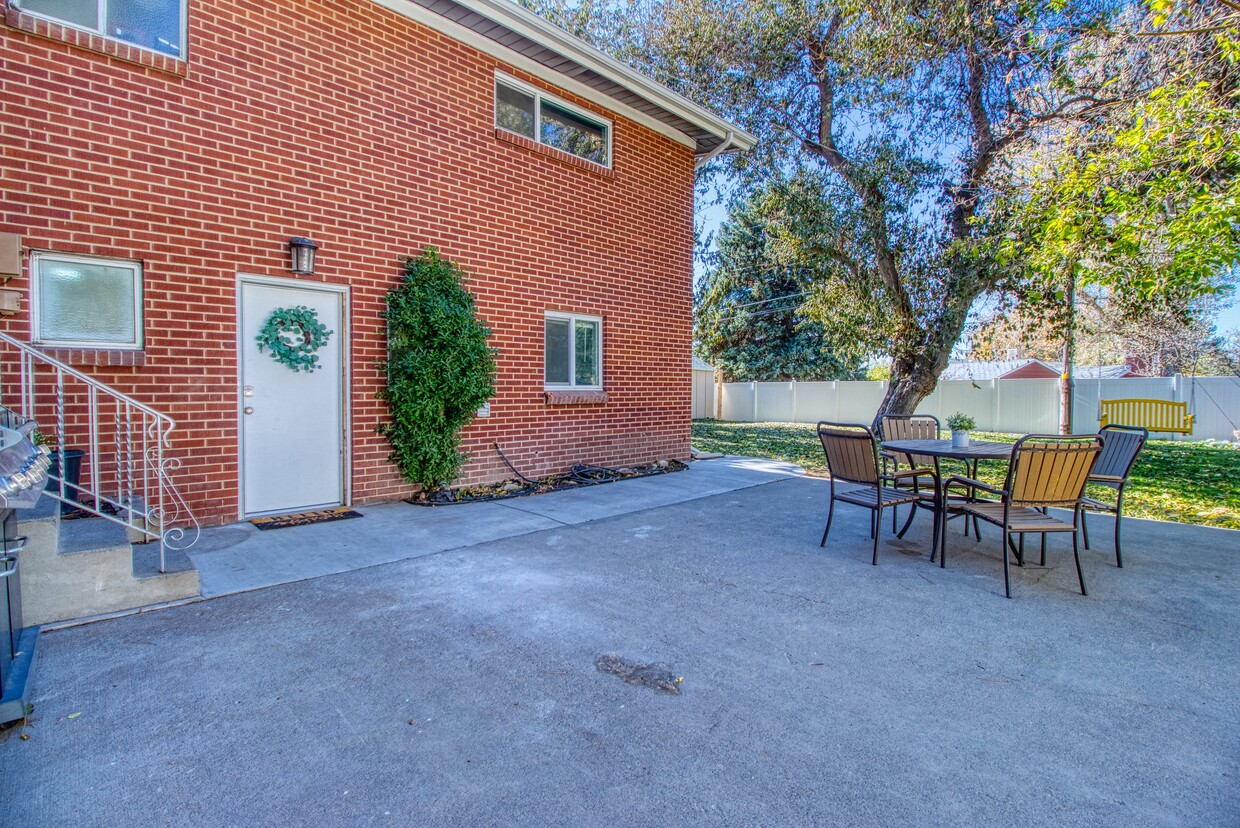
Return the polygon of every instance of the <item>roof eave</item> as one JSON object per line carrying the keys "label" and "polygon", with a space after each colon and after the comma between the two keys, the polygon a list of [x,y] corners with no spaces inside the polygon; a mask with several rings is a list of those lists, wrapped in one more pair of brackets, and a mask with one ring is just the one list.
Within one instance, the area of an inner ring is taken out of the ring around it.
{"label": "roof eave", "polygon": [[[458,5],[495,22],[572,60],[725,142],[731,137],[731,145],[724,152],[747,151],[757,144],[756,137],[715,115],[696,103],[636,71],[510,0],[454,0]],[[380,4],[397,11],[407,10],[399,0],[377,0]],[[697,150],[698,155],[706,155],[711,150]]]}

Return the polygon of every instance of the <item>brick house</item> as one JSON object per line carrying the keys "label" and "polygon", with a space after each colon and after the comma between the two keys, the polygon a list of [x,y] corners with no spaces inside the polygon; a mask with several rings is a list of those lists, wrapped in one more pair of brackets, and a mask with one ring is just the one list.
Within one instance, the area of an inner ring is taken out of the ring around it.
{"label": "brick house", "polygon": [[[499,353],[496,397],[465,433],[467,483],[509,477],[493,443],[529,476],[560,472],[575,463],[628,464],[689,456],[694,161],[751,146],[755,139],[506,0],[0,0],[2,233],[20,243],[20,269],[7,285],[21,305],[0,329],[176,419],[171,451],[183,460],[179,485],[203,523],[229,522],[246,515],[393,499],[409,493],[374,430],[386,415],[376,363],[385,353],[382,304],[401,274],[399,259],[432,244],[465,267]],[[253,336],[274,307],[311,306],[332,332],[317,373],[296,373],[258,352]],[[290,239],[306,236],[318,245],[313,275],[291,273]]]}

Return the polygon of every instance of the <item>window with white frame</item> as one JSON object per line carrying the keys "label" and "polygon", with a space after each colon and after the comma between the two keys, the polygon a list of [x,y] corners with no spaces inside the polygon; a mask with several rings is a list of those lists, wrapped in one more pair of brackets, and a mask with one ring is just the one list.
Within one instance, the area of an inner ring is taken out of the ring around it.
{"label": "window with white frame", "polygon": [[31,256],[33,339],[41,344],[112,349],[140,349],[143,345],[142,287],[142,265],[138,262],[37,252]]}
{"label": "window with white frame", "polygon": [[496,125],[500,128],[523,136],[544,145],[558,149],[605,167],[610,166],[611,125],[608,121],[532,87],[505,76],[496,78]]}
{"label": "window with white frame", "polygon": [[106,37],[178,57],[184,57],[185,0],[22,0],[15,2],[9,2],[23,11],[74,27],[98,33]]}
{"label": "window with white frame", "polygon": [[547,313],[545,317],[545,330],[544,371],[545,387],[549,389],[571,389],[600,390],[602,386],[601,372],[602,348],[601,338],[602,318],[571,314]]}

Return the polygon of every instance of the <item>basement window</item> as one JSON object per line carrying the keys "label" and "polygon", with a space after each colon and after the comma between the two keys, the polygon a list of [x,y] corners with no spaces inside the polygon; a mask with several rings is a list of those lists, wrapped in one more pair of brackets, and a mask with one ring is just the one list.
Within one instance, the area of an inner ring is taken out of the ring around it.
{"label": "basement window", "polygon": [[184,56],[185,31],[185,0],[10,0],[10,5],[24,12],[46,18],[61,24],[96,33],[108,38],[180,58]]}
{"label": "basement window", "polygon": [[545,333],[544,370],[545,388],[549,390],[563,389],[602,390],[601,367],[601,337],[602,319],[598,317],[553,313],[547,313],[545,317]]}
{"label": "basement window", "polygon": [[31,256],[31,296],[33,339],[38,344],[75,347],[137,350],[143,347],[142,301],[142,266],[140,262],[37,252]]}
{"label": "basement window", "polygon": [[496,126],[542,145],[565,152],[604,167],[610,167],[611,124],[594,114],[506,76],[496,79]]}

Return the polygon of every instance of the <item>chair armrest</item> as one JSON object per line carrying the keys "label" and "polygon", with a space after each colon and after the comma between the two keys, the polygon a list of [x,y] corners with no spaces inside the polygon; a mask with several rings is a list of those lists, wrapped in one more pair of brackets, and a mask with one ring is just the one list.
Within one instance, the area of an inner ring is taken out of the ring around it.
{"label": "chair armrest", "polygon": [[1091,482],[1123,483],[1125,479],[1122,476],[1095,474],[1091,474],[1087,479]]}
{"label": "chair armrest", "polygon": [[926,476],[933,478],[937,478],[937,474],[932,469],[926,468],[915,468],[908,471],[896,472],[887,476],[893,479],[899,479]]}
{"label": "chair armrest", "polygon": [[1005,490],[968,477],[953,475],[947,479],[943,485],[943,490],[945,494],[950,487],[957,486],[964,488],[973,488],[982,490],[998,496],[1004,496],[1008,493]]}

